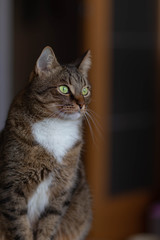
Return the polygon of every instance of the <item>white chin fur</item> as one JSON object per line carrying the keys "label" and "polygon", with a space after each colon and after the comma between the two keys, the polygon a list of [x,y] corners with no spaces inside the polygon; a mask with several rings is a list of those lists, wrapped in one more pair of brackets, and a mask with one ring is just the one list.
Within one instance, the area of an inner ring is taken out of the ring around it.
{"label": "white chin fur", "polygon": [[71,120],[77,120],[81,118],[82,116],[82,114],[78,112],[70,114],[65,114],[61,112],[59,115],[60,115],[60,117],[64,118],[62,119]]}

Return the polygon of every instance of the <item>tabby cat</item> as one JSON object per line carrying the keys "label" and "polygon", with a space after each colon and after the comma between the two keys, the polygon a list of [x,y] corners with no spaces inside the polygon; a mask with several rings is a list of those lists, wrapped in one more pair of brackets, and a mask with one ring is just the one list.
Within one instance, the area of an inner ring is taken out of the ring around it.
{"label": "tabby cat", "polygon": [[82,136],[82,124],[91,95],[91,86],[87,79],[87,74],[91,63],[89,50],[83,57],[74,63],[60,66],[51,47],[45,47],[42,52],[36,63],[35,67],[31,74],[27,85],[17,96],[11,105],[5,127],[0,136],[0,239],[13,240],[80,240],[85,239],[90,227],[92,218],[91,203],[91,199],[89,189],[85,179],[85,174],[82,162],[80,158],[83,143]]}

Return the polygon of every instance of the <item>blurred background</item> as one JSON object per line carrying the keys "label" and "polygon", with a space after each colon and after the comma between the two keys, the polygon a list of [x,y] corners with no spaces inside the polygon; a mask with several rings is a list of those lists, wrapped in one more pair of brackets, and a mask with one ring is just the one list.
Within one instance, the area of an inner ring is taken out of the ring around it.
{"label": "blurred background", "polygon": [[160,240],[160,77],[159,67],[160,61],[159,57],[160,41],[160,0],[50,0],[0,0],[0,129],[3,128],[10,103],[17,92],[23,88],[34,65],[43,48],[48,44],[53,48],[60,63],[68,63],[84,53],[87,49],[91,49],[92,57],[92,67],[89,77],[93,90],[91,108],[96,127],[92,124],[94,135],[94,140],[87,125],[86,127],[85,140],[86,144],[83,153],[84,162],[86,166],[86,173],[93,197],[93,208],[94,214],[93,225],[87,240],[124,240],[139,233],[156,234]]}

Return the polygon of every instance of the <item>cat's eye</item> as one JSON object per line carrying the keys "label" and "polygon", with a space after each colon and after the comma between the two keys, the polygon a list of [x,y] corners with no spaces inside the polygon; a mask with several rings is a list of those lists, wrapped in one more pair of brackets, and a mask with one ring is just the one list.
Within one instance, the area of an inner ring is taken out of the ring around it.
{"label": "cat's eye", "polygon": [[87,96],[89,92],[87,87],[84,87],[82,90],[82,94],[83,96]]}
{"label": "cat's eye", "polygon": [[63,85],[59,87],[60,92],[64,94],[68,94],[69,92],[69,88],[67,86]]}

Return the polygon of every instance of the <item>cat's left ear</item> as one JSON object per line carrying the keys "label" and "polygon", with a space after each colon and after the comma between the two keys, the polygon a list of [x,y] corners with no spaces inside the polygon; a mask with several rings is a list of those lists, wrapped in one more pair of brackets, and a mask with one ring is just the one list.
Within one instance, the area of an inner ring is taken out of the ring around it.
{"label": "cat's left ear", "polygon": [[45,72],[51,70],[51,69],[56,67],[60,65],[57,60],[55,55],[51,47],[48,46],[44,48],[41,54],[36,63],[36,65],[35,70],[37,74],[42,74],[40,73]]}
{"label": "cat's left ear", "polygon": [[91,53],[89,49],[88,51],[86,51],[82,57],[75,62],[75,64],[79,71],[86,77],[87,77],[89,69],[90,69],[91,65]]}

